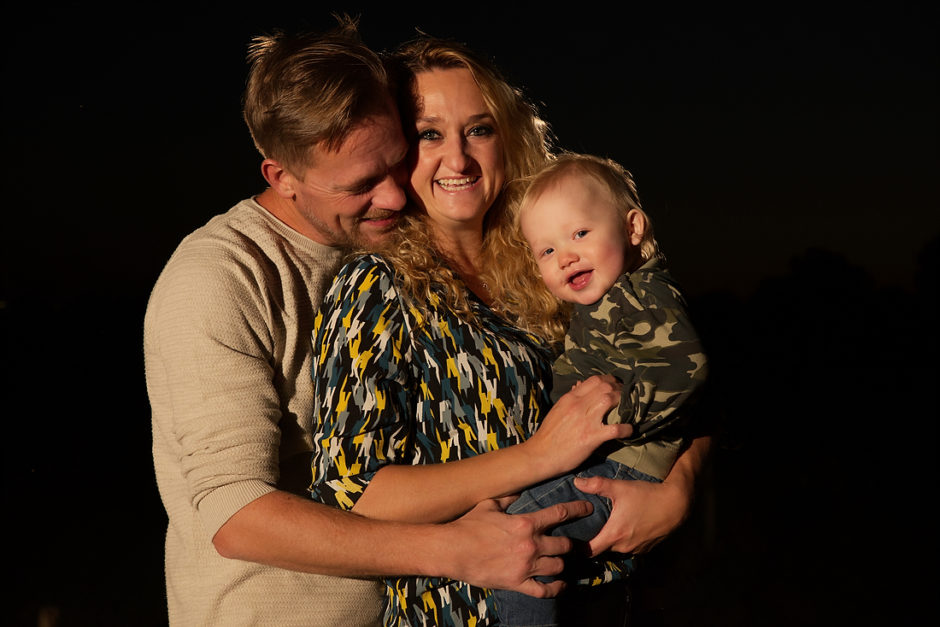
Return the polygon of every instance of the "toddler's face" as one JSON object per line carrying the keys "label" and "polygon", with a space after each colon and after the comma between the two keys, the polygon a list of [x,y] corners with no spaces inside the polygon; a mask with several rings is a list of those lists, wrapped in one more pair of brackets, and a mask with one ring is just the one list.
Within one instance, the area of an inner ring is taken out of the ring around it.
{"label": "toddler's face", "polygon": [[595,179],[585,176],[567,175],[547,189],[523,211],[521,218],[522,231],[534,254],[544,281],[551,292],[561,300],[586,305],[596,302],[608,291],[624,271],[628,243],[625,223],[621,218],[610,194]]}

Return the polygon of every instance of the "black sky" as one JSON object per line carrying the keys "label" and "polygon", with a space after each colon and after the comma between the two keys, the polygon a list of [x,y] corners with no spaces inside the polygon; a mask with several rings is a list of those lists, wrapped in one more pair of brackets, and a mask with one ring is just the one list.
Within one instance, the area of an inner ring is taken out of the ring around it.
{"label": "black sky", "polygon": [[[12,624],[28,624],[39,605],[70,606],[74,624],[140,624],[160,608],[162,511],[153,483],[141,347],[142,317],[149,289],[183,235],[262,188],[258,159],[239,114],[249,38],[276,28],[327,28],[330,9],[360,13],[363,38],[376,49],[388,49],[420,30],[461,40],[488,54],[540,106],[562,148],[611,156],[632,170],[673,270],[698,306],[720,370],[716,387],[733,432],[716,472],[727,487],[718,497],[732,513],[717,530],[699,520],[692,528],[721,547],[680,574],[688,577],[683,603],[713,624],[818,624],[847,607],[845,599],[826,613],[823,588],[849,599],[865,581],[860,550],[881,553],[931,525],[908,475],[935,476],[936,393],[935,332],[938,236],[937,19],[927,3],[628,4],[614,9],[592,1],[555,11],[545,1],[464,5],[284,2],[241,8],[215,3],[46,3],[24,7],[7,23],[3,99],[7,207],[0,252],[0,313],[10,428],[4,460],[4,499],[19,506],[13,562],[20,573]],[[813,531],[791,532],[823,508],[835,520],[824,527],[835,535],[861,524],[850,515],[867,512],[863,530],[841,535],[843,544],[818,545]],[[792,555],[824,555],[835,549],[820,578],[806,581]],[[884,478],[869,493],[870,472],[891,474],[904,456],[906,487],[895,491]],[[868,498],[883,512],[910,506],[909,527],[884,516],[869,520]],[[796,595],[814,614],[780,614],[778,595]],[[779,488],[781,498],[808,499],[783,516],[770,497]],[[784,468],[814,454],[819,461],[784,481]],[[711,604],[694,597],[695,583],[720,598]],[[874,539],[863,549],[848,546],[861,536]],[[902,457],[897,442],[916,442]],[[721,594],[700,581],[705,571]],[[880,576],[887,567],[883,556],[873,569]],[[760,568],[753,582],[740,572]],[[837,496],[816,490],[827,482]],[[835,516],[835,501],[849,513]]]}
{"label": "black sky", "polygon": [[[541,3],[508,3],[460,8],[395,8],[357,5],[364,38],[377,49],[392,47],[418,29],[458,38],[488,53],[542,108],[563,148],[612,155],[633,171],[667,253],[692,290],[751,290],[765,275],[785,272],[789,259],[811,246],[833,250],[872,273],[880,281],[910,285],[915,255],[940,229],[936,204],[937,96],[935,18],[924,5],[858,3],[843,9],[796,3],[769,4],[759,14],[723,6],[602,8],[587,2],[583,11],[550,11]],[[212,3],[173,10],[160,3],[133,14],[76,5],[42,7],[15,33],[6,71],[12,97],[5,100],[15,156],[11,181],[23,187],[28,203],[73,236],[72,223],[95,239],[123,239],[138,258],[141,236],[153,240],[154,230],[175,235],[262,186],[256,157],[238,113],[246,42],[251,36],[272,28],[324,27],[330,23],[328,12],[309,3],[279,3],[278,8],[231,9]],[[63,252],[81,255],[87,241],[61,241]],[[32,189],[60,190],[51,202]],[[156,247],[153,263],[167,251]]]}

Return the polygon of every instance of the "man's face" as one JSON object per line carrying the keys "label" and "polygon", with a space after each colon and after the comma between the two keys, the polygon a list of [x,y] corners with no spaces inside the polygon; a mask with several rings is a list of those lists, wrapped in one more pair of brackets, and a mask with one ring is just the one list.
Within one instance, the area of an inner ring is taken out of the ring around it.
{"label": "man's face", "polygon": [[379,243],[395,226],[406,201],[402,186],[407,178],[406,159],[408,148],[397,117],[390,113],[368,118],[351,132],[337,151],[329,151],[320,145],[314,147],[310,166],[302,174],[302,179],[296,179],[294,207],[309,228],[303,231],[316,241],[333,247]]}

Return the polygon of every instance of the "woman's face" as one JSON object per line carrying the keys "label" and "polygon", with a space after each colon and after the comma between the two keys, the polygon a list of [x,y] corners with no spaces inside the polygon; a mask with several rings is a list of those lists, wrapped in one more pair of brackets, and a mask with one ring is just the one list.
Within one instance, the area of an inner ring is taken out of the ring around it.
{"label": "woman's face", "polygon": [[487,107],[480,91],[468,69],[433,69],[416,76],[418,103],[414,134],[416,138],[414,164],[410,179],[410,193],[440,228],[482,228],[483,218],[501,190],[505,179],[502,143],[493,117]]}

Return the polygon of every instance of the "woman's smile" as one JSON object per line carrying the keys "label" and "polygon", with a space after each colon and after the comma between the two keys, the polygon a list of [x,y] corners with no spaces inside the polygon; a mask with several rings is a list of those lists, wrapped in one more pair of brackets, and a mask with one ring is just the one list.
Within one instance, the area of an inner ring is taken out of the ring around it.
{"label": "woman's smile", "polygon": [[479,175],[474,177],[469,177],[445,179],[439,179],[435,182],[446,191],[460,191],[469,189],[480,179]]}

